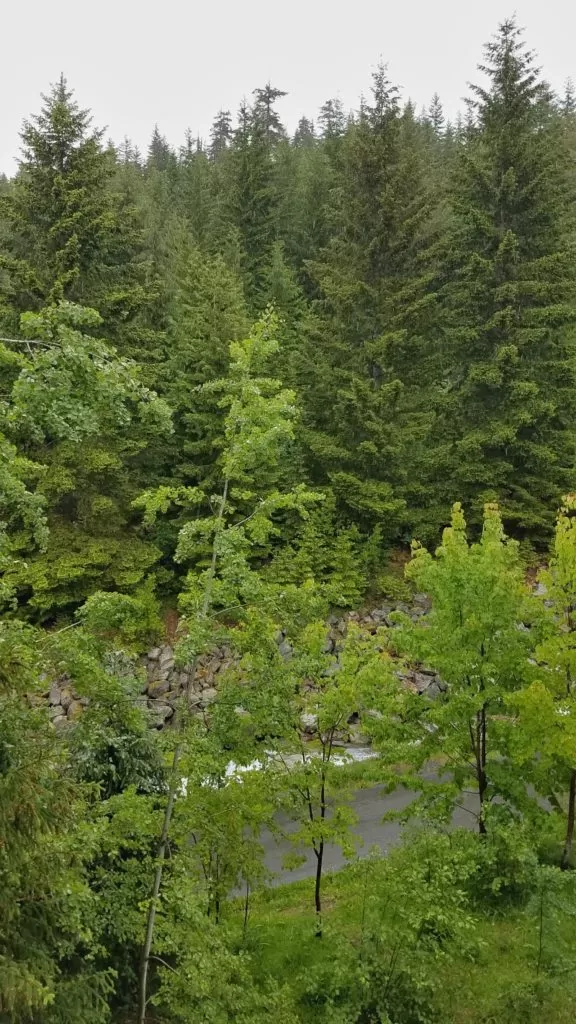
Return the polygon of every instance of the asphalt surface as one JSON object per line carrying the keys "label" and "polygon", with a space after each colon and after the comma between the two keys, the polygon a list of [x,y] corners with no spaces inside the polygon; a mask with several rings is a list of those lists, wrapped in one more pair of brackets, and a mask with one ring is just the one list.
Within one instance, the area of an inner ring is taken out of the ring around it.
{"label": "asphalt surface", "polygon": [[[382,822],[383,815],[388,811],[404,810],[418,794],[401,787],[388,794],[384,792],[383,787],[376,786],[370,788],[358,790],[353,793],[349,802],[358,817],[354,832],[360,839],[357,849],[357,857],[367,857],[376,846],[383,854],[400,843],[402,825],[398,822]],[[277,885],[310,877],[314,874],[316,863],[312,850],[299,849],[285,837],[279,840],[268,831],[261,836],[265,854],[265,864],[268,870],[274,873],[273,884]],[[470,794],[464,797],[462,806],[456,809],[452,822],[455,827],[476,828],[477,798]],[[337,870],[348,862],[337,847],[327,845],[324,856],[324,871]],[[300,852],[305,858],[304,862],[291,871],[283,867],[283,860],[287,853]],[[278,823],[285,832],[295,832],[298,826],[283,816],[279,816]]]}

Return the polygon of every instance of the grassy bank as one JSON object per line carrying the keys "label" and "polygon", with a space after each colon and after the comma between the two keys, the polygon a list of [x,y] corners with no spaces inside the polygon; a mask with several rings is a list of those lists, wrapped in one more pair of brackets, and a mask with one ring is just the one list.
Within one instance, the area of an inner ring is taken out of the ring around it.
{"label": "grassy bank", "polygon": [[576,1020],[576,906],[573,877],[525,858],[520,846],[486,852],[475,836],[457,833],[454,837],[421,835],[383,859],[374,857],[325,876],[321,939],[317,935],[318,923],[313,908],[313,881],[307,880],[250,895],[247,924],[245,902],[239,899],[227,909],[227,923],[237,943],[249,952],[260,980],[269,975],[287,986],[301,1022],[355,1024],[567,1024]]}

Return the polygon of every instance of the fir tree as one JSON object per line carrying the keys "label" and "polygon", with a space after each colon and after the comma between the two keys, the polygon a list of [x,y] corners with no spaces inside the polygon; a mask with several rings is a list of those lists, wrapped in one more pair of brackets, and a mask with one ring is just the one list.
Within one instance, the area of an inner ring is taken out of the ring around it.
{"label": "fir tree", "polygon": [[268,82],[264,88],[256,89],[253,94],[255,98],[252,110],[252,116],[254,124],[260,130],[269,147],[287,137],[278,112],[274,109],[274,105],[278,99],[285,97],[287,93],[274,87]]}
{"label": "fir tree", "polygon": [[488,47],[482,71],[488,76],[488,87],[474,86],[469,108],[473,120],[458,168],[451,198],[457,220],[451,243],[450,280],[445,290],[446,371],[444,408],[438,424],[443,434],[437,437],[438,469],[446,499],[462,495],[470,505],[477,522],[484,501],[498,499],[505,519],[517,533],[540,541],[550,530],[557,501],[573,480],[575,453],[573,424],[575,408],[573,305],[574,264],[566,236],[573,200],[567,189],[564,145],[548,91],[514,21],[506,21]]}
{"label": "fir tree", "polygon": [[316,138],[314,127],[314,122],[303,116],[299,121],[294,136],[294,146],[302,147],[314,145]]}
{"label": "fir tree", "polygon": [[220,110],[216,116],[211,128],[209,152],[211,160],[216,161],[223,152],[229,148],[233,137],[232,116],[229,110]]}
{"label": "fir tree", "polygon": [[40,113],[25,123],[21,134],[23,156],[14,189],[8,197],[6,209],[11,235],[10,248],[12,258],[8,263],[15,303],[19,311],[61,298],[78,299],[83,295],[106,261],[108,239],[113,227],[108,184],[112,171],[109,158],[102,149],[103,131],[92,129],[90,112],[79,107],[62,75],[48,95],[43,96],[44,104]]}
{"label": "fir tree", "polygon": [[232,220],[238,231],[242,249],[243,272],[247,298],[253,308],[263,308],[262,295],[263,277],[269,258],[271,246],[276,234],[276,216],[277,196],[274,184],[274,172],[266,123],[244,104],[240,109],[231,157],[228,167],[229,181],[229,206]]}

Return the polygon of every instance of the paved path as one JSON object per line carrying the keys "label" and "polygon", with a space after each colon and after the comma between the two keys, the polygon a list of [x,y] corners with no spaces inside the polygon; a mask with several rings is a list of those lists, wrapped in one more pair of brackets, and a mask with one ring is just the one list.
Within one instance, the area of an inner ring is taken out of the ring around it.
{"label": "paved path", "polygon": [[[363,839],[358,848],[358,856],[366,857],[373,847],[377,847],[385,853],[400,842],[401,826],[398,822],[383,822],[382,818],[386,811],[404,809],[417,795],[402,787],[387,795],[380,785],[353,792],[350,803],[359,818],[353,830]],[[310,877],[315,873],[315,860],[313,852],[302,849],[297,851],[306,855],[306,860],[294,870],[287,870],[282,867],[282,861],[286,854],[298,849],[286,839],[278,841],[270,832],[265,832],[262,837],[265,854],[265,866],[276,875],[272,883],[277,885]],[[453,819],[453,825],[471,828],[476,828],[475,810],[477,802],[473,795],[465,796],[463,807],[456,810]],[[327,871],[340,868],[347,863],[338,847],[327,846],[324,858],[324,866]],[[278,817],[279,824],[287,831],[295,831],[297,826],[285,817]],[[429,779],[435,778],[431,773]]]}

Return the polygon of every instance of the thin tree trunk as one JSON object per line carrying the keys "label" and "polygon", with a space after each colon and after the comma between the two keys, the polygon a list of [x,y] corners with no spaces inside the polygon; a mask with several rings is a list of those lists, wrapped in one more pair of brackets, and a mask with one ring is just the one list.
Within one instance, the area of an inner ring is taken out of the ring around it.
{"label": "thin tree trunk", "polygon": [[[324,850],[324,840],[322,836],[317,853],[315,885],[316,934],[318,938],[322,938],[322,921],[321,890]],[[320,816],[322,823],[325,819],[326,813],[325,784],[325,779],[323,774],[322,779],[320,795]]]}
{"label": "thin tree trunk", "polygon": [[478,785],[478,791],[480,806],[478,825],[480,835],[486,835],[486,827],[484,815],[485,799],[487,787],[486,764],[486,708],[485,704],[477,714],[477,737],[476,750]]}
{"label": "thin tree trunk", "polygon": [[248,880],[246,880],[246,891],[244,905],[243,928],[243,940],[245,944],[246,940],[248,926],[249,913],[250,901],[250,884]]}
{"label": "thin tree trunk", "polygon": [[316,927],[316,937],[322,938],[322,919],[321,888],[324,848],[324,841],[321,839],[316,855],[315,895]]}
{"label": "thin tree trunk", "polygon": [[566,870],[571,866],[576,817],[576,768],[571,772],[568,803],[568,812],[566,836],[561,863],[561,869]]}
{"label": "thin tree trunk", "polygon": [[138,1024],[144,1024],[146,1018],[148,973],[156,918],[157,902],[161,885],[170,827],[172,819],[177,786],[179,781],[177,772],[181,749],[179,744],[175,747],[171,772],[172,776],[157,856],[157,863],[148,915],[145,941],[143,946],[139,976],[138,1009]]}
{"label": "thin tree trunk", "polygon": [[[175,746],[171,770],[171,780],[158,851],[154,880],[148,913],[145,939],[140,962],[138,992],[138,1009],[137,1024],[145,1024],[148,996],[147,992],[149,967],[153,942],[158,898],[161,887],[169,833],[172,821],[176,794],[179,783],[178,770],[181,751],[181,742]],[[211,563],[206,585],[200,616],[205,619],[210,607],[218,554],[216,530],[213,546]],[[218,528],[223,518],[228,494],[229,480],[225,479],[217,515],[216,523]],[[193,668],[188,685],[184,716],[180,723],[181,730],[190,712],[190,700],[194,675]]]}

